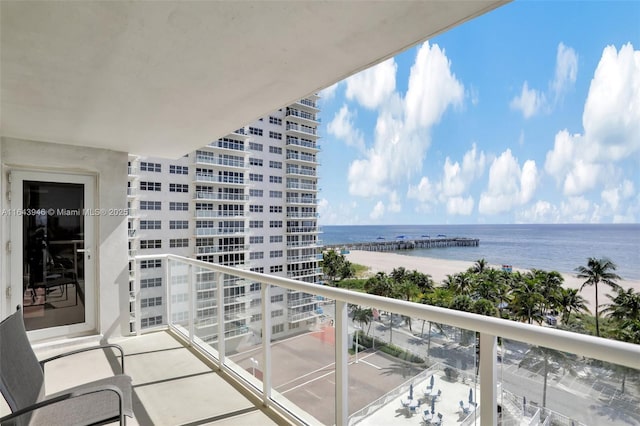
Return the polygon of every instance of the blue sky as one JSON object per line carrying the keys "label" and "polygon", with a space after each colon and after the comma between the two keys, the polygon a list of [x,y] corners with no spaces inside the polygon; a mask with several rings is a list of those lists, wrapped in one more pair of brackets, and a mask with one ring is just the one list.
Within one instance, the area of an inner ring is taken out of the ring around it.
{"label": "blue sky", "polygon": [[321,92],[320,210],[320,225],[387,224],[563,223],[637,223],[640,219],[640,1],[600,2],[526,2],[516,1],[460,26],[328,88]]}

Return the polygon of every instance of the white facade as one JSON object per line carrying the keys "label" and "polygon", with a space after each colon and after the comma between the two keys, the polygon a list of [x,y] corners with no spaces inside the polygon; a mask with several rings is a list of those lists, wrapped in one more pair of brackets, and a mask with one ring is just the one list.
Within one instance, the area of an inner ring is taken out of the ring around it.
{"label": "white facade", "polygon": [[[253,123],[176,160],[129,156],[128,202],[131,213],[129,220],[129,256],[170,253],[218,264],[243,267],[251,270],[318,284],[322,278],[318,260],[321,246],[317,221],[318,163],[317,96],[312,96],[270,114]],[[239,337],[261,334],[260,287],[243,280],[225,281],[224,312],[228,340],[240,341]],[[317,316],[317,300],[306,293],[278,290],[271,295],[273,310],[271,321],[274,339],[307,329],[314,324]],[[139,303],[141,309],[140,328],[166,323],[167,301],[163,299],[162,266],[145,264],[142,270],[131,265],[131,295],[138,294],[138,300],[132,297],[132,303]],[[216,310],[215,279],[209,276],[198,276],[197,325],[200,329],[199,337],[206,341],[217,340],[214,330]],[[184,319],[178,306],[187,300],[172,300],[171,314],[176,322]],[[135,289],[136,275],[140,273],[139,288]],[[135,320],[132,316],[131,331],[135,331]]]}

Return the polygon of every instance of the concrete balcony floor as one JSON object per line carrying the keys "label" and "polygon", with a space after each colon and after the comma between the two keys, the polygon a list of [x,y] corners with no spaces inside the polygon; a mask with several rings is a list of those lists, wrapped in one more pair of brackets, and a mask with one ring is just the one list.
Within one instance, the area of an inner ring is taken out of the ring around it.
{"label": "concrete balcony floor", "polygon": [[[127,418],[127,425],[266,425],[287,424],[273,412],[267,412],[258,400],[246,392],[241,392],[239,385],[230,383],[215,369],[205,363],[178,340],[168,332],[160,331],[140,336],[128,337],[111,341],[122,346],[125,353],[125,372],[133,378],[133,400],[135,419]],[[55,361],[46,369],[45,375],[47,394],[82,383],[110,375],[119,370],[119,360],[112,351],[91,351]],[[36,348],[36,355],[41,359],[69,350],[69,348],[41,349]],[[0,415],[8,413],[8,408],[3,399],[0,408]]]}

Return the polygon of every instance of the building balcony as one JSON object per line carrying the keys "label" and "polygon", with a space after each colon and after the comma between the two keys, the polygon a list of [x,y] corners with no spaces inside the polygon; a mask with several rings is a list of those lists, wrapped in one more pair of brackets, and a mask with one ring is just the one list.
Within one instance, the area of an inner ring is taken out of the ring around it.
{"label": "building balcony", "polygon": [[249,245],[231,245],[219,246],[215,246],[196,246],[196,255],[217,254],[233,253],[242,252],[249,252]]}
{"label": "building balcony", "polygon": [[243,235],[248,232],[249,228],[245,228],[223,227],[215,228],[196,228],[195,231],[196,236],[224,236]]}
{"label": "building balcony", "polygon": [[[162,259],[163,282],[180,284],[165,285],[163,300],[171,301],[174,294],[184,294],[193,301],[198,271],[226,278],[215,280],[217,294],[223,294],[225,280],[230,276],[260,285],[262,322],[246,327],[236,320],[225,321],[224,309],[214,309],[216,319],[199,321],[192,303],[170,303],[163,323],[142,330],[138,294],[131,319],[136,331],[132,336],[111,340],[125,348],[126,373],[132,376],[135,420],[128,424],[202,424],[391,425],[417,425],[433,398],[435,413],[442,413],[443,423],[467,425],[526,424],[623,424],[637,416],[638,392],[629,386],[625,394],[617,393],[621,379],[611,372],[625,370],[630,378],[640,370],[640,346],[539,326],[360,293],[217,265],[172,255],[138,256],[136,260]],[[51,392],[112,373],[118,360],[113,352],[81,354],[72,365],[62,363],[46,372],[47,390]],[[287,309],[287,325],[302,331],[294,336],[278,337],[283,324],[272,322],[271,313],[276,304],[269,303],[276,288],[308,294],[303,300],[320,304],[323,314],[318,309],[303,311]],[[427,361],[406,362],[370,349],[349,354],[355,330],[389,341],[388,326],[394,327],[393,342]],[[544,380],[541,369],[528,370],[521,361],[531,353],[544,363],[544,353],[562,353],[568,365],[551,364],[549,381]],[[369,332],[367,325],[351,321],[348,306],[375,307],[377,315]],[[52,344],[35,347],[40,359],[68,349]],[[414,402],[423,401],[419,410],[411,410],[410,391]],[[78,344],[95,343],[100,337],[79,339]],[[547,387],[546,407],[542,407],[543,382]],[[403,318],[412,318],[414,333],[410,332]],[[427,326],[422,334],[416,330],[423,321]],[[6,406],[0,405],[0,415],[7,412]]]}
{"label": "building balcony", "polygon": [[247,217],[244,212],[237,211],[233,211],[207,210],[195,210],[195,218],[202,219],[243,219]]}
{"label": "building balcony", "polygon": [[306,183],[292,182],[287,182],[286,187],[288,188],[286,189],[291,189],[307,191],[317,191],[319,190],[317,184]]}
{"label": "building balcony", "polygon": [[302,138],[299,138],[295,136],[287,136],[286,143],[287,146],[293,146],[297,147],[306,148],[313,152],[317,152],[322,148],[317,144],[315,140],[310,140]]}
{"label": "building balcony", "polygon": [[295,271],[288,271],[287,273],[287,277],[290,278],[294,279],[306,277],[310,277],[322,275],[322,268],[312,268],[308,269]]}
{"label": "building balcony", "polygon": [[222,157],[214,156],[200,155],[196,155],[195,160],[197,164],[213,165],[235,169],[244,169],[248,168],[246,162],[242,160],[230,159]]}
{"label": "building balcony", "polygon": [[316,212],[287,212],[286,218],[316,218],[320,215]]}
{"label": "building balcony", "polygon": [[287,262],[290,263],[294,263],[309,262],[319,260],[318,255],[319,254],[309,254],[309,255],[287,256]]}
{"label": "building balcony", "polygon": [[320,110],[317,106],[315,99],[305,98],[294,103],[297,107],[311,112],[314,113],[318,113]]}
{"label": "building balcony", "polygon": [[289,248],[300,247],[304,248],[313,247],[318,247],[322,246],[322,242],[320,240],[317,240],[313,241],[288,241],[287,243],[287,247]]}
{"label": "building balcony", "polygon": [[286,228],[286,232],[291,234],[310,233],[320,233],[321,231],[320,227],[318,226],[309,226],[305,227],[288,227]]}
{"label": "building balcony", "polygon": [[305,137],[310,137],[315,138],[319,137],[316,127],[307,126],[300,124],[287,121],[286,130],[287,134],[294,136]]}
{"label": "building balcony", "polygon": [[314,169],[311,170],[297,167],[293,166],[293,167],[290,166],[286,168],[286,173],[289,175],[297,175],[306,176],[317,177],[317,171]]}
{"label": "building balcony", "polygon": [[288,107],[286,110],[285,116],[290,120],[295,121],[303,125],[311,126],[315,126],[321,121],[317,117],[315,113],[311,113],[307,111],[297,109]]}
{"label": "building balcony", "polygon": [[248,195],[231,193],[211,192],[198,191],[194,193],[195,200],[208,200],[225,201],[240,202],[244,202],[248,201],[249,197]]}
{"label": "building balcony", "polygon": [[316,205],[318,201],[316,198],[300,197],[287,197],[286,199],[286,203],[289,204],[304,204],[306,205],[311,204]]}
{"label": "building balcony", "polygon": [[195,183],[208,183],[221,184],[225,186],[245,185],[244,178],[240,177],[235,177],[203,174],[201,173],[195,173]]}
{"label": "building balcony", "polygon": [[315,155],[311,155],[291,153],[286,153],[286,159],[291,163],[299,163],[303,164],[319,165],[319,164]]}

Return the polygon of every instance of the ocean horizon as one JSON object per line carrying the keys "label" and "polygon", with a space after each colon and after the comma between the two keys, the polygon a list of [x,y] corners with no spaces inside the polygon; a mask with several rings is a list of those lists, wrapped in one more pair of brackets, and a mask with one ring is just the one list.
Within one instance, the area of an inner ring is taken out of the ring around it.
{"label": "ocean horizon", "polygon": [[456,247],[404,250],[396,252],[405,255],[467,261],[473,262],[483,257],[488,263],[497,265],[508,264],[518,268],[552,270],[564,273],[573,274],[576,267],[586,265],[588,257],[607,257],[617,265],[617,273],[625,280],[640,280],[640,224],[510,224],[506,225],[340,225],[322,226],[321,238],[324,245],[337,245],[382,240],[391,241],[402,238],[408,240],[414,239],[435,238],[439,235],[451,237],[477,238],[480,242],[479,247]]}

